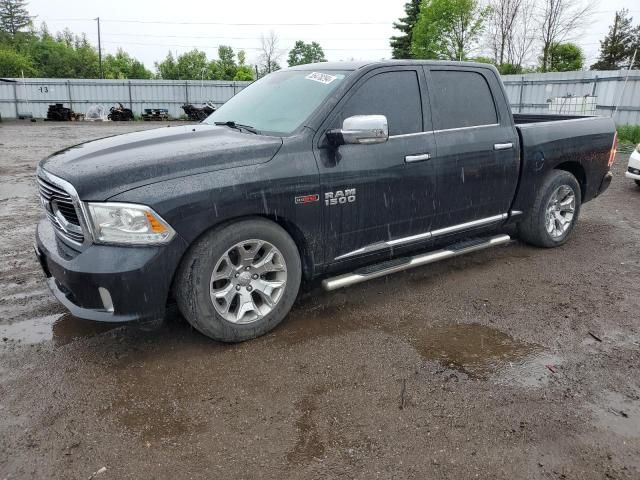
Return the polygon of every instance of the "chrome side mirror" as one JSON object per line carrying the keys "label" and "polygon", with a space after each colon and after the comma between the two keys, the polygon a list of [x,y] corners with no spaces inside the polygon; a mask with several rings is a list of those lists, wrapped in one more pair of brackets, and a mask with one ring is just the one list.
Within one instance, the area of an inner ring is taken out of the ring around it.
{"label": "chrome side mirror", "polygon": [[382,115],[358,115],[349,117],[344,120],[342,129],[335,129],[327,131],[327,138],[333,145],[354,144],[370,144],[383,143],[387,141],[389,137],[388,130],[388,124],[386,116]]}

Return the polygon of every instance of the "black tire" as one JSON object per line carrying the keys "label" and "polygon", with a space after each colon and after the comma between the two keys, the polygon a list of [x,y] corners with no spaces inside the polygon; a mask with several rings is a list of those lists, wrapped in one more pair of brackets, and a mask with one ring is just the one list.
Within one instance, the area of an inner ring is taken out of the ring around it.
{"label": "black tire", "polygon": [[[235,222],[209,232],[195,242],[185,256],[178,270],[174,286],[175,295],[180,311],[185,318],[196,330],[213,339],[229,343],[245,341],[265,334],[277,326],[289,312],[296,298],[301,280],[301,263],[299,253],[295,243],[285,230],[273,222],[263,219],[256,218]],[[217,263],[228,250],[238,243],[251,239],[268,241],[280,251],[286,264],[286,282],[282,295],[270,312],[252,323],[244,324],[232,323],[219,314],[213,304],[210,294],[211,275]]]}
{"label": "black tire", "polygon": [[[547,248],[557,247],[565,243],[568,239],[578,219],[582,200],[580,186],[577,180],[571,173],[560,170],[552,170],[547,175],[539,189],[530,212],[518,225],[519,237],[526,242],[535,246]],[[554,237],[546,230],[546,209],[552,195],[560,186],[566,186],[573,190],[575,197],[575,210],[570,224],[567,230],[559,237]]]}
{"label": "black tire", "polygon": [[636,185],[640,187],[640,180],[635,180],[635,183],[638,184]]}

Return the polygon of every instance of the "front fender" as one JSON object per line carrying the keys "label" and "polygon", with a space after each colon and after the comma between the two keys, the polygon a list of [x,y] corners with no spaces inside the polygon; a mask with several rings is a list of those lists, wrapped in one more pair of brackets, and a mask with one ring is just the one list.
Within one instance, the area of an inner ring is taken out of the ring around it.
{"label": "front fender", "polygon": [[299,154],[295,160],[280,155],[267,164],[253,165],[178,178],[137,188],[112,197],[109,201],[137,203],[150,206],[166,220],[189,245],[206,232],[223,224],[238,219],[254,216],[270,218],[284,227],[298,244],[307,274],[313,276],[323,263],[321,207],[321,202],[296,203],[296,197],[319,193],[318,174],[313,157],[301,162]]}

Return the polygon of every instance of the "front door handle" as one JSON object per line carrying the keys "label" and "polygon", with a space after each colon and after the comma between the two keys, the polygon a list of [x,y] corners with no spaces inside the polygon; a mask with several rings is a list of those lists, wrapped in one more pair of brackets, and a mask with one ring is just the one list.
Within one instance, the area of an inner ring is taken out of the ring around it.
{"label": "front door handle", "polygon": [[432,157],[429,153],[422,153],[424,154],[410,155],[405,156],[405,162],[408,163],[423,161],[428,160]]}
{"label": "front door handle", "polygon": [[505,150],[513,148],[513,143],[511,142],[507,142],[509,143],[500,143],[494,144],[494,150]]}

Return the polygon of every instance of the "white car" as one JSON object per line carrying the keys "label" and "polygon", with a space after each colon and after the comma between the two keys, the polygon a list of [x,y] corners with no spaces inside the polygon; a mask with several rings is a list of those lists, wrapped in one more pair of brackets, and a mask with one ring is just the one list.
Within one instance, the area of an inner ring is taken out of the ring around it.
{"label": "white car", "polygon": [[630,157],[627,171],[624,175],[628,178],[634,179],[636,183],[640,186],[640,144],[638,144],[636,148],[633,152]]}

